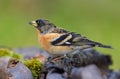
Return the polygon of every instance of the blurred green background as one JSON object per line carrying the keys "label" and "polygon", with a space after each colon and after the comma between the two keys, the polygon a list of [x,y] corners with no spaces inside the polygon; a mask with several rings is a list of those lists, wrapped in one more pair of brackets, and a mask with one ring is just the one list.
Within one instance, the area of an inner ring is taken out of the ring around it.
{"label": "blurred green background", "polygon": [[35,46],[39,47],[37,39],[37,33],[34,27],[30,26],[28,23],[29,21],[38,19],[39,18],[47,19],[54,23],[58,26],[60,26],[71,31],[77,32],[86,36],[90,39],[101,42],[101,43],[110,45],[114,47],[115,48],[114,50],[98,48],[97,49],[105,54],[109,54],[112,55],[112,58],[114,62],[112,68],[117,69],[119,69],[120,67],[120,1],[118,0],[0,0],[0,45],[14,47],[24,47]]}

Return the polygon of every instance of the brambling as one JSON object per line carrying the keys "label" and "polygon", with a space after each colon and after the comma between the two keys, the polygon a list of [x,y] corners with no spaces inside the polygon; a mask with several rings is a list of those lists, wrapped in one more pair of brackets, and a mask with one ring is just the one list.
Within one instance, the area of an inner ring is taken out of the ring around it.
{"label": "brambling", "polygon": [[85,49],[94,47],[98,46],[97,47],[109,48],[113,48],[111,46],[100,44],[102,43],[96,42],[95,42],[86,38],[86,37],[80,34],[74,33],[76,32],[71,32],[58,27],[49,21],[47,20],[39,19],[35,21],[31,21],[30,24],[32,25],[37,29],[38,33],[38,37],[40,45],[42,46],[44,50],[46,50],[49,54],[56,55],[60,55],[67,54],[67,53],[72,51],[76,49]]}

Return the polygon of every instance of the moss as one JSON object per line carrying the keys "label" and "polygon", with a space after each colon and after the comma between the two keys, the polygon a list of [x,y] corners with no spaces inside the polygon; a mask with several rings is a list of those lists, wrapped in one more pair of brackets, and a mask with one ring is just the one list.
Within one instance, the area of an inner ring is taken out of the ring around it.
{"label": "moss", "polygon": [[12,54],[12,51],[7,49],[2,49],[4,48],[0,49],[0,57],[5,56],[10,56],[11,58]]}
{"label": "moss", "polygon": [[12,57],[17,59],[22,60],[23,58],[20,54],[14,53],[13,53]]}
{"label": "moss", "polygon": [[0,57],[6,56],[14,58],[21,60],[22,60],[22,56],[19,54],[15,53],[11,50],[6,48],[0,48]]}
{"label": "moss", "polygon": [[20,54],[15,53],[11,50],[6,48],[0,48],[0,57],[6,56],[11,57],[17,59],[25,64],[31,71],[34,77],[34,79],[38,79],[40,74],[41,69],[43,64],[41,63],[39,59],[34,59],[36,58],[25,60],[23,58]]}
{"label": "moss", "polygon": [[43,65],[40,61],[39,59],[28,59],[30,60],[25,60],[24,63],[31,71],[34,77],[34,79],[38,79],[40,74],[41,69]]}

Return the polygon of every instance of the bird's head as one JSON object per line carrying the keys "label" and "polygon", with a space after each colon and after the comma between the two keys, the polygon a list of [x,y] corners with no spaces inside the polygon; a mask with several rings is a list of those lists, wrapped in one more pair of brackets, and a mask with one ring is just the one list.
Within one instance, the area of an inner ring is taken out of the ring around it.
{"label": "bird's head", "polygon": [[40,31],[40,33],[41,33],[45,34],[50,32],[55,28],[57,27],[52,23],[47,20],[39,19],[35,21],[30,21],[29,24],[32,25]]}

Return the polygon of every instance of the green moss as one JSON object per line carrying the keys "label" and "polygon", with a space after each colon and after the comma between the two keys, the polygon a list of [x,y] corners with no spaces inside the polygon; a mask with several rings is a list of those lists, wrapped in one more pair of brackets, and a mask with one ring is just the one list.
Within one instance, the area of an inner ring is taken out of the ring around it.
{"label": "green moss", "polygon": [[40,74],[41,69],[43,64],[41,63],[39,59],[28,59],[30,60],[25,60],[24,63],[31,71],[34,77],[34,79],[38,79],[38,78]]}
{"label": "green moss", "polygon": [[0,57],[6,56],[18,59],[18,60],[23,62],[31,71],[34,77],[34,79],[38,79],[38,78],[40,74],[41,69],[43,64],[41,63],[39,59],[34,59],[24,60],[22,56],[19,54],[13,52],[13,51],[6,48],[0,48]]}
{"label": "green moss", "polygon": [[22,60],[23,58],[20,54],[14,53],[13,53],[12,57],[17,59]]}
{"label": "green moss", "polygon": [[14,58],[21,60],[22,60],[22,56],[19,54],[15,53],[11,50],[6,48],[0,48],[0,57],[6,56]]}
{"label": "green moss", "polygon": [[11,52],[10,50],[1,48],[0,51],[0,57],[5,56],[10,56],[11,58],[12,54],[12,50]]}

